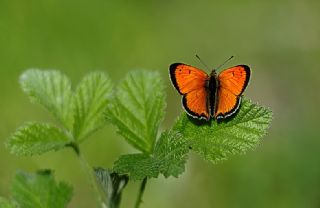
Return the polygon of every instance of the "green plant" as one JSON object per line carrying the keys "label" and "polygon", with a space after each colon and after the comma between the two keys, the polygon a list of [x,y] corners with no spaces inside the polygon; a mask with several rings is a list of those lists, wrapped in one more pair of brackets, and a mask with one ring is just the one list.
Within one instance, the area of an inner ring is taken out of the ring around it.
{"label": "green plant", "polygon": [[[165,88],[159,73],[150,71],[132,71],[114,88],[108,76],[101,72],[91,73],[82,80],[74,92],[72,91],[69,79],[58,71],[29,70],[22,74],[20,81],[23,91],[35,102],[39,103],[47,109],[59,122],[58,126],[51,124],[34,122],[28,123],[16,130],[6,143],[7,148],[14,154],[24,156],[30,156],[68,147],[73,149],[87,173],[96,192],[98,206],[114,208],[119,207],[122,191],[129,180],[142,180],[135,205],[139,208],[148,178],[156,178],[160,175],[177,177],[184,172],[188,153],[191,150],[199,154],[205,159],[214,163],[227,159],[232,155],[244,153],[257,145],[271,122],[272,114],[270,110],[253,103],[247,99],[243,99],[240,109],[237,115],[227,121],[218,122],[213,120],[207,122],[195,120],[189,117],[183,112],[170,129],[160,132],[159,128],[164,116],[166,105]],[[92,134],[107,123],[111,123],[117,128],[118,132],[126,141],[141,153],[121,155],[111,169],[93,168],[89,165],[81,153],[79,145]],[[12,201],[0,198],[0,205],[11,207],[20,202],[19,198],[27,196],[15,191],[15,196]],[[49,182],[43,182],[39,175],[29,176],[39,178],[38,186],[53,185],[51,171],[45,176]],[[62,207],[71,197],[71,187],[62,184],[68,197],[60,198]],[[56,207],[45,201],[45,206],[37,200],[28,202],[31,207]],[[42,192],[38,192],[39,197],[42,197]],[[21,176],[19,172],[17,178]]]}

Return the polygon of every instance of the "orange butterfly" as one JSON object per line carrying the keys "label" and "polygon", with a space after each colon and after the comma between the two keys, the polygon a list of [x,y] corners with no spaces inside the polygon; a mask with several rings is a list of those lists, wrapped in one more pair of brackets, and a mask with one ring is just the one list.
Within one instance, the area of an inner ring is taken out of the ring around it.
{"label": "orange butterfly", "polygon": [[195,118],[209,120],[210,118],[221,119],[228,117],[234,114],[239,108],[241,100],[241,95],[248,84],[251,72],[249,67],[245,65],[239,65],[226,69],[217,75],[215,70],[212,70],[210,76],[203,71],[195,67],[180,63],[175,63],[170,66],[170,77],[173,84],[180,94],[183,95],[182,100],[183,107],[189,115]]}

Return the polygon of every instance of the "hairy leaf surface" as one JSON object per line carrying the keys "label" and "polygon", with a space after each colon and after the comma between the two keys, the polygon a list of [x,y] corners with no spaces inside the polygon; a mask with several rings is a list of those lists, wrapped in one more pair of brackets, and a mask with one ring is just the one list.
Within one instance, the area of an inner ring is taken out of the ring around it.
{"label": "hairy leaf surface", "polygon": [[159,174],[159,169],[156,162],[153,157],[143,153],[140,153],[136,154],[129,154],[120,156],[120,157],[114,164],[114,171],[120,174],[128,174],[131,180],[141,180],[146,177],[152,178],[157,178]]}
{"label": "hairy leaf surface", "polygon": [[23,126],[17,129],[15,133],[8,139],[6,145],[9,149],[11,153],[18,155],[38,155],[53,150],[58,150],[64,147],[68,143],[70,142],[70,138],[60,129],[50,124],[34,123],[28,123]]}
{"label": "hairy leaf surface", "polygon": [[145,153],[151,153],[153,150],[159,126],[164,116],[165,102],[165,95],[163,83],[159,73],[150,71],[133,71],[127,75],[117,88],[114,100],[111,105],[110,105],[106,114],[107,118],[118,128],[118,133],[122,135],[132,146]]}
{"label": "hairy leaf surface", "polygon": [[73,132],[74,138],[79,140],[83,139],[93,132],[101,127],[105,124],[104,114],[112,92],[112,83],[108,76],[102,73],[96,72],[88,75],[84,78],[78,86],[75,94],[74,113],[74,121]]}
{"label": "hairy leaf surface", "polygon": [[187,155],[189,151],[189,141],[185,140],[179,132],[173,131],[167,131],[162,134],[157,143],[154,154],[158,162],[159,171],[166,177],[172,176],[177,177],[185,171],[185,164],[187,159]]}
{"label": "hairy leaf surface", "polygon": [[219,122],[212,120],[209,122],[201,121],[188,117],[184,112],[179,118],[174,127],[175,130],[181,133],[184,138],[188,139],[191,143],[192,150],[200,154],[205,159],[215,163],[219,161],[228,159],[231,155],[244,153],[258,145],[261,139],[266,133],[266,131],[270,124],[272,117],[272,113],[271,111],[248,100],[244,99],[242,102],[239,112],[233,117],[227,120]]}
{"label": "hairy leaf surface", "polygon": [[57,120],[61,122],[67,129],[71,129],[72,123],[72,97],[71,84],[69,79],[65,75],[58,71],[52,70],[46,70],[30,69],[23,73],[20,78],[20,83],[24,92],[30,97],[32,101],[39,103],[44,106],[47,110],[53,114]]}
{"label": "hairy leaf surface", "polygon": [[179,174],[183,173],[187,157],[187,154],[189,150],[188,141],[183,139],[181,135],[176,132],[171,131],[169,132],[164,132],[161,136],[159,140],[156,145],[155,150],[153,155],[141,154],[131,154],[122,156],[115,162],[114,167],[115,172],[122,174],[128,174],[132,180],[141,180],[146,177],[151,178],[157,178],[160,173],[167,177],[171,176],[178,177]]}

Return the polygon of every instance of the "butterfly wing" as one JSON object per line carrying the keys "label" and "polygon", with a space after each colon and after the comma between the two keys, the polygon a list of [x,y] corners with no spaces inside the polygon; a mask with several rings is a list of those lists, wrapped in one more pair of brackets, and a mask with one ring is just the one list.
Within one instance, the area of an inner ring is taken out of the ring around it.
{"label": "butterfly wing", "polygon": [[190,116],[198,118],[202,118],[208,120],[210,119],[208,102],[208,89],[207,85],[209,77],[205,72],[197,68],[187,65],[179,63],[175,63],[170,66],[170,77],[173,84],[179,93],[183,95],[182,102],[184,107],[186,111]]}
{"label": "butterfly wing", "polygon": [[251,72],[249,67],[245,65],[238,65],[225,70],[221,72],[218,76],[219,88],[218,86],[217,97],[218,97],[217,104],[215,112],[215,118],[219,119],[220,118],[224,118],[230,116],[235,113],[238,109],[241,101],[241,95],[245,89],[248,84],[250,78]]}

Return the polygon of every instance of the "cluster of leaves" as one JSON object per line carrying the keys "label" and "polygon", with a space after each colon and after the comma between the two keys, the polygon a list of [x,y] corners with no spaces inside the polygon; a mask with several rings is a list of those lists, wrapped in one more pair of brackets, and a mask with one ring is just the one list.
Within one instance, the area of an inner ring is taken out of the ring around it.
{"label": "cluster of leaves", "polygon": [[[79,83],[75,90],[72,90],[71,83],[67,76],[56,70],[48,70],[44,71],[35,69],[30,69],[23,73],[20,78],[20,83],[23,91],[28,95],[32,102],[42,105],[46,110],[50,112],[57,121],[56,124],[37,122],[28,122],[16,130],[7,141],[6,145],[12,154],[23,156],[39,155],[53,150],[56,151],[66,147],[72,147],[80,158],[79,146],[86,138],[105,125],[106,121],[104,117],[104,113],[107,106],[110,101],[113,90],[113,85],[109,77],[104,72],[95,72],[88,75]],[[30,207],[43,207],[34,205]]]}
{"label": "cluster of leaves", "polygon": [[28,70],[21,77],[20,81],[23,91],[34,101],[45,107],[58,121],[59,125],[35,122],[28,123],[18,129],[7,141],[7,146],[12,153],[18,155],[31,155],[40,154],[70,146],[79,154],[79,144],[95,131],[102,127],[105,123],[110,122],[117,128],[117,132],[131,145],[139,151],[139,153],[123,155],[115,162],[112,170],[96,169],[96,177],[106,195],[106,201],[109,207],[117,207],[121,197],[121,192],[129,178],[133,180],[141,180],[147,178],[156,178],[161,174],[167,177],[172,176],[177,177],[184,172],[188,153],[190,149],[201,155],[204,159],[215,163],[219,161],[228,159],[231,155],[244,153],[258,145],[261,137],[265,134],[271,120],[272,114],[270,110],[255,104],[246,99],[243,100],[238,114],[230,120],[221,122],[213,121],[207,122],[195,120],[182,113],[171,128],[160,133],[159,127],[164,117],[166,105],[165,87],[159,73],[150,71],[132,71],[123,79],[113,91],[111,80],[103,73],[91,73],[82,80],[74,92],[70,82],[66,76],[57,71]]}
{"label": "cluster of leaves", "polygon": [[32,101],[40,104],[48,110],[59,122],[59,126],[52,124],[36,122],[30,122],[17,129],[17,130],[9,139],[6,144],[11,153],[18,155],[32,155],[41,154],[53,150],[58,150],[71,144],[78,145],[83,141],[91,134],[105,124],[105,120],[102,115],[108,103],[112,92],[112,84],[110,78],[103,73],[96,72],[90,74],[83,79],[77,87],[75,91],[72,91],[70,80],[61,72],[52,70],[44,71],[32,69],[27,71],[20,76],[20,81],[23,91],[29,96]]}
{"label": "cluster of leaves", "polygon": [[121,82],[116,90],[114,100],[107,109],[106,117],[118,128],[118,132],[133,146],[142,153],[123,155],[114,163],[114,171],[123,174],[128,174],[132,180],[141,180],[146,177],[150,178],[152,177],[157,178],[160,173],[167,177],[172,176],[176,177],[180,174],[184,172],[184,166],[190,149],[200,154],[204,159],[215,163],[219,161],[228,159],[231,155],[244,153],[248,150],[257,146],[261,138],[266,132],[272,117],[271,111],[263,107],[257,105],[246,99],[243,100],[241,107],[237,115],[228,121],[219,122],[212,120],[209,122],[196,120],[189,117],[183,112],[171,128],[161,133],[158,139],[159,131],[159,123],[163,118],[165,106],[165,98],[163,86],[159,73],[138,71],[131,73]]}

